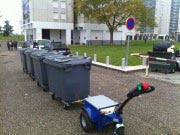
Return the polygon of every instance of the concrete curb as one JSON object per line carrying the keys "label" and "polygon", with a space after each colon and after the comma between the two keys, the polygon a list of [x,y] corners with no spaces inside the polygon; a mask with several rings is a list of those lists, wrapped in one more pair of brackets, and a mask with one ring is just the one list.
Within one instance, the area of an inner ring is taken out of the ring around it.
{"label": "concrete curb", "polygon": [[109,69],[123,72],[129,72],[141,70],[145,70],[146,68],[146,66],[140,65],[134,66],[130,66],[124,67],[118,66],[108,65],[103,63],[97,62],[92,61],[92,63],[95,67],[96,66]]}

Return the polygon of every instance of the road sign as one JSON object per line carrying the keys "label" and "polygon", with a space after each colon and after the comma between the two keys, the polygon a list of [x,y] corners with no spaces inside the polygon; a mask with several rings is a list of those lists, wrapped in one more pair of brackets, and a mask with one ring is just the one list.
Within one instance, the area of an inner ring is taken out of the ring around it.
{"label": "road sign", "polygon": [[[135,19],[132,17],[128,17],[130,18],[127,18],[126,22],[126,26],[129,31],[133,30],[135,25]],[[125,65],[128,66],[128,58],[129,52],[129,48],[130,44],[129,46],[130,35],[127,35],[128,40],[127,44],[126,57],[125,61]]]}
{"label": "road sign", "polygon": [[128,17],[130,18],[127,18],[126,22],[126,26],[128,30],[133,30],[135,25],[135,19],[132,17]]}

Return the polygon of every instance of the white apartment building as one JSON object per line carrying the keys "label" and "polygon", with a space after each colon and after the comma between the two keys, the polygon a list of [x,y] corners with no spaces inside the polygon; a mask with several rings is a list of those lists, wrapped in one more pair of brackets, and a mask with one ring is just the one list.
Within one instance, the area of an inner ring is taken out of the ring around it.
{"label": "white apartment building", "polygon": [[[85,18],[81,16],[76,17],[74,13],[73,4],[74,4],[74,0],[23,0],[23,31],[25,36],[25,40],[42,39],[48,39],[68,44],[108,44],[110,40],[110,34],[106,25],[104,24],[99,24],[95,22],[89,21]],[[114,43],[117,44],[123,43],[126,40],[127,34],[132,36],[132,40],[135,34],[135,31],[129,32],[128,31],[125,26],[123,26],[119,28],[114,33]]]}
{"label": "white apartment building", "polygon": [[25,40],[40,39],[48,39],[56,41],[60,41],[64,43],[71,44],[71,32],[74,28],[73,15],[74,17],[73,6],[73,0],[60,0],[62,1],[56,0],[23,0],[23,29],[25,36]]}

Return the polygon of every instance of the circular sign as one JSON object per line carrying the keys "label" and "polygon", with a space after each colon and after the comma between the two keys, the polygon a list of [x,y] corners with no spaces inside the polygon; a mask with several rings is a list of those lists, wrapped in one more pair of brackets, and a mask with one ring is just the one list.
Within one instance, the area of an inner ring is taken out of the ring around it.
{"label": "circular sign", "polygon": [[128,30],[130,30],[134,29],[135,23],[135,19],[132,17],[128,17],[130,18],[127,18],[126,22],[126,26]]}

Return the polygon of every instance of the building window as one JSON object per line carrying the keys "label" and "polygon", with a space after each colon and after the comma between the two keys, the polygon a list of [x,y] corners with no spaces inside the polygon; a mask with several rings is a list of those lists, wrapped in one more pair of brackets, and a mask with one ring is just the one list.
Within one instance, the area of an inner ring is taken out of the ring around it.
{"label": "building window", "polygon": [[66,14],[65,13],[61,13],[61,20],[66,20]]}
{"label": "building window", "polygon": [[53,6],[54,8],[58,8],[58,1],[56,0],[53,1]]}
{"label": "building window", "polygon": [[53,15],[53,19],[58,20],[59,19],[58,14],[58,12],[54,12]]}
{"label": "building window", "polygon": [[66,9],[66,2],[61,2],[61,8],[62,8]]}

